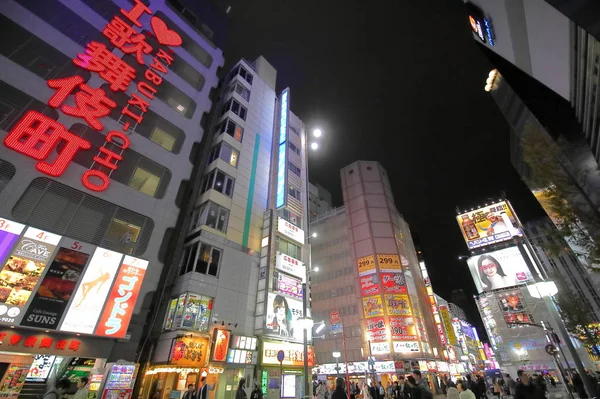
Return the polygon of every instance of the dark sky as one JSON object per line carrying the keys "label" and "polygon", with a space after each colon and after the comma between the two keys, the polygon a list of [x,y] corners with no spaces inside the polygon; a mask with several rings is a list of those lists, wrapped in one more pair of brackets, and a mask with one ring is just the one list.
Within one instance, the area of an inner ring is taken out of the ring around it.
{"label": "dark sky", "polygon": [[290,86],[291,108],[305,123],[308,131],[320,126],[324,133],[321,148],[310,156],[310,180],[329,188],[337,205],[342,205],[339,169],[357,160],[378,160],[387,171],[393,188],[396,205],[419,238],[435,291],[449,299],[452,288],[465,288],[469,294],[474,293],[474,286],[465,263],[457,260],[458,255],[468,253],[455,218],[455,208],[486,202],[489,197],[497,198],[504,190],[523,221],[543,214],[511,165],[509,157],[509,127],[491,97],[484,91],[485,81],[492,66],[471,37],[462,0],[391,0],[371,2],[325,0],[230,0],[232,27],[226,58],[229,66],[242,57],[252,60],[262,54],[278,71],[278,91]]}

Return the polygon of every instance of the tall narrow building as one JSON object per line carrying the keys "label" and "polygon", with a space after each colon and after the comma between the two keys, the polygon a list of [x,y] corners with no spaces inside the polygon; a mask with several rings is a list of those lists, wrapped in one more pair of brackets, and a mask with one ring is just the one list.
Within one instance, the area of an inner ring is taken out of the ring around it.
{"label": "tall narrow building", "polygon": [[[143,327],[155,319],[149,308],[164,266],[169,264],[164,254],[175,229],[179,212],[179,193],[195,167],[189,158],[195,145],[205,137],[206,120],[212,106],[211,93],[218,83],[217,71],[224,63],[222,48],[229,25],[227,14],[208,1],[183,1],[187,9],[181,9],[178,2],[161,0],[149,2],[134,1],[54,0],[7,0],[0,2],[0,29],[4,36],[0,73],[0,127],[3,142],[0,151],[0,266],[0,328],[13,345],[2,345],[0,356],[12,373],[45,356],[54,358],[57,371],[64,359],[75,356],[88,362],[74,365],[89,373],[92,365],[102,374],[105,361],[139,361],[138,350],[147,343],[142,337]],[[20,387],[10,395],[19,395]]]}

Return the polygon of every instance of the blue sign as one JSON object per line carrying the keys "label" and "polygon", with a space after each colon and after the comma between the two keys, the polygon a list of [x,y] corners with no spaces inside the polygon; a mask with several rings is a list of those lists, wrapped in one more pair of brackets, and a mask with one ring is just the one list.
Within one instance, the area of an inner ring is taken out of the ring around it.
{"label": "blue sign", "polygon": [[484,25],[486,33],[487,39],[488,37],[488,42],[490,46],[494,46],[494,39],[491,25],[490,21],[486,18],[484,18]]}
{"label": "blue sign", "polygon": [[285,358],[285,352],[283,350],[279,350],[277,354],[277,359],[281,364]]}
{"label": "blue sign", "polygon": [[279,208],[285,205],[286,201],[286,182],[287,162],[286,158],[287,152],[288,115],[289,113],[289,89],[285,89],[282,93],[281,97],[280,106],[279,142],[278,157],[278,161],[276,195],[276,208]]}

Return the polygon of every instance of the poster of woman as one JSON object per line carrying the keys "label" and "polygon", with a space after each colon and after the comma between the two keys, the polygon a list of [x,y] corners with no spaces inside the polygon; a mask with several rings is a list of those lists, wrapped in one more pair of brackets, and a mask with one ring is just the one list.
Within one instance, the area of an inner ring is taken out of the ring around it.
{"label": "poster of woman", "polygon": [[303,316],[302,311],[302,301],[292,299],[279,294],[273,293],[269,293],[268,296],[266,328],[269,334],[283,337],[294,338],[295,336],[296,328],[301,333],[301,329],[297,328],[297,320]]}
{"label": "poster of woman", "polygon": [[486,291],[496,290],[521,284],[533,280],[526,263],[517,247],[510,247],[508,248],[491,252],[482,255],[470,257],[467,261],[468,265],[479,293]]}

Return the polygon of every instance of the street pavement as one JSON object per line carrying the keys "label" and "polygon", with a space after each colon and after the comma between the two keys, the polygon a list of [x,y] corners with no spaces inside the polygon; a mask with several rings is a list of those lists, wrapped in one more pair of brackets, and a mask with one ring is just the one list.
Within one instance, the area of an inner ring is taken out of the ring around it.
{"label": "street pavement", "polygon": [[[556,388],[554,388],[550,387],[547,398],[550,399],[570,399],[569,395],[567,394],[561,386],[560,386]],[[438,399],[446,398],[446,396],[444,395],[436,395],[435,398]],[[503,396],[503,399],[512,399],[513,397],[509,395],[505,396]],[[494,396],[490,396],[488,393],[488,397],[489,399],[493,399],[497,398]],[[574,394],[574,398],[579,398],[577,394]]]}

